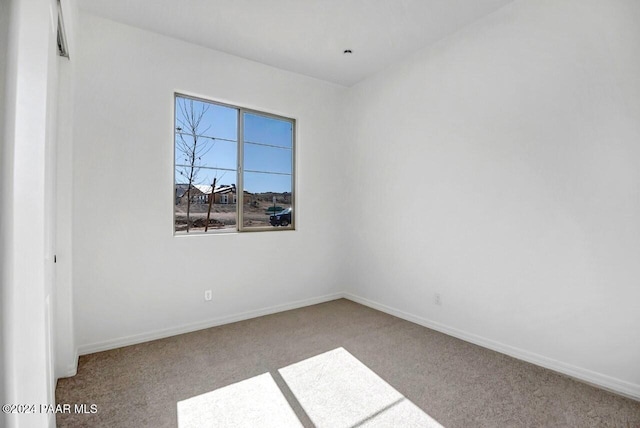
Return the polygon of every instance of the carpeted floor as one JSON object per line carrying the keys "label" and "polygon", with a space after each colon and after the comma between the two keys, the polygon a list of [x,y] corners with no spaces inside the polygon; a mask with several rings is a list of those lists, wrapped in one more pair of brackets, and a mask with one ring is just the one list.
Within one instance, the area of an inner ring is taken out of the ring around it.
{"label": "carpeted floor", "polygon": [[96,414],[57,414],[57,427],[177,427],[177,402],[269,372],[303,425],[311,428],[313,424],[279,374],[278,370],[314,356],[342,347],[432,418],[446,427],[597,427],[640,427],[640,403],[573,380],[550,371],[468,343],[343,299],[317,305],[146,343],[80,357],[78,375],[58,381],[56,397],[58,403],[98,405]]}

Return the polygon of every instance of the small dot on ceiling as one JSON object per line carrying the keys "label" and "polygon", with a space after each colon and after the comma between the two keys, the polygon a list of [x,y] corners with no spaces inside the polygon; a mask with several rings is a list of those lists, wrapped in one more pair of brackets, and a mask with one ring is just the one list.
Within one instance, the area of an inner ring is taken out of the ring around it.
{"label": "small dot on ceiling", "polygon": [[345,49],[343,52],[343,54],[352,54],[352,50],[350,49]]}

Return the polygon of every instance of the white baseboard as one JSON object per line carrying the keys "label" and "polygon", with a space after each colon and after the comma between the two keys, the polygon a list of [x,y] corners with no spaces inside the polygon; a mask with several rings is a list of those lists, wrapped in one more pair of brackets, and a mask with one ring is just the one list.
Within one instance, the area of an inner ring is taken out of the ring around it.
{"label": "white baseboard", "polygon": [[466,341],[510,356],[552,370],[590,384],[636,400],[640,400],[640,385],[631,383],[583,368],[569,364],[518,348],[514,347],[432,321],[350,293],[343,293],[345,298],[380,311]]}
{"label": "white baseboard", "polygon": [[72,363],[68,366],[66,371],[63,376],[64,377],[72,377],[76,375],[77,373],[78,362],[79,356],[78,352],[76,351],[73,363]]}
{"label": "white baseboard", "polygon": [[466,341],[560,373],[593,385],[636,400],[640,400],[640,385],[631,383],[596,372],[537,354],[529,351],[511,346],[474,334],[457,329],[350,293],[339,292],[327,295],[249,311],[229,316],[211,319],[206,321],[119,338],[80,346],[76,355],[75,363],[70,366],[67,373],[68,377],[76,375],[78,356],[146,342],[249,319],[339,299],[345,298],[380,311]]}
{"label": "white baseboard", "polygon": [[77,374],[78,360],[79,357],[76,349],[75,355],[74,353],[73,359],[67,366],[62,368],[60,371],[56,370],[56,380],[63,378],[73,377]]}
{"label": "white baseboard", "polygon": [[[344,293],[340,292],[308,299],[296,301],[222,317],[176,327],[152,331],[134,335],[83,345],[78,348],[78,355],[84,355],[118,348],[191,332],[249,319],[294,309],[326,302],[344,297]],[[70,368],[69,372],[75,374],[77,367],[77,359],[76,362],[76,368]]]}

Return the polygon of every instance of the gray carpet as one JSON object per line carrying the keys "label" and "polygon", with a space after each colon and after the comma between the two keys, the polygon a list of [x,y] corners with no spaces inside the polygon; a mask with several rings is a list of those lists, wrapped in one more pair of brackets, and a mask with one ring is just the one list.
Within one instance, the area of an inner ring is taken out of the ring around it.
{"label": "gray carpet", "polygon": [[550,371],[462,341],[343,299],[326,303],[128,347],[81,356],[77,376],[59,380],[56,391],[56,402],[97,404],[98,410],[96,414],[57,414],[57,427],[177,427],[177,403],[267,373],[271,375],[303,426],[313,426],[309,416],[301,406],[279,373],[280,369],[332,350],[342,347],[425,413],[446,427],[597,427],[640,427],[640,403],[573,380]]}

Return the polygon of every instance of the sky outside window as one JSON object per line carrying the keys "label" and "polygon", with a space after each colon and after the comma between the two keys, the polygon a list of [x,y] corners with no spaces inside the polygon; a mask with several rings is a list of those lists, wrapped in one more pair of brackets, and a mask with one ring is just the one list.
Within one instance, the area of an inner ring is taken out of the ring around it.
{"label": "sky outside window", "polygon": [[[260,193],[269,192],[280,193],[292,191],[292,174],[293,126],[290,121],[249,113],[244,113],[244,188],[251,193]],[[198,127],[198,144],[205,148],[204,152],[198,159],[200,166],[198,177],[193,184],[200,185],[210,185],[216,177],[218,185],[236,184],[237,150],[238,109],[206,102],[176,97],[176,142],[181,137],[193,140],[193,135],[179,122],[185,119],[182,110],[178,107],[178,103],[193,103],[194,111],[199,112],[206,110]],[[185,167],[189,165],[189,159],[176,149],[176,183],[185,183],[189,180],[184,173]]]}

